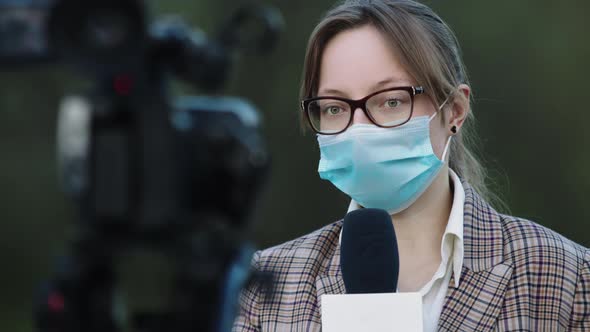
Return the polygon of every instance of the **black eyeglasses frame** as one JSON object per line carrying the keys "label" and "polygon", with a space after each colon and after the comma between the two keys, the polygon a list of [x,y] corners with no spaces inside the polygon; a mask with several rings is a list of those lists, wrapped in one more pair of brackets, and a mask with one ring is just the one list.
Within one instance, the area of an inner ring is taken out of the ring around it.
{"label": "black eyeglasses frame", "polygon": [[[408,122],[411,118],[413,114],[413,109],[415,96],[424,93],[425,89],[421,86],[402,86],[400,87],[393,87],[377,91],[363,98],[357,100],[353,100],[336,96],[321,96],[309,98],[302,100],[300,107],[313,131],[321,135],[334,135],[339,134],[347,130],[351,125],[353,121],[355,111],[360,108],[372,123],[379,127],[386,128],[392,128],[400,126]],[[366,107],[366,102],[372,97],[381,93],[389,91],[395,91],[400,90],[410,92],[411,106],[410,114],[407,120],[401,123],[390,126],[379,125],[367,110]],[[341,131],[330,133],[323,133],[314,126],[310,116],[308,108],[310,103],[320,100],[326,100],[324,99],[337,100],[347,103],[351,109],[351,115],[348,124]]]}

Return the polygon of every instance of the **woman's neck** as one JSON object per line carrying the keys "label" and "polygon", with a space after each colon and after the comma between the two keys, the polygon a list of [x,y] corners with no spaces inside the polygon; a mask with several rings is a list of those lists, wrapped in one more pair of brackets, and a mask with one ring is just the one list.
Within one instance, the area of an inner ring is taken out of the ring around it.
{"label": "woman's neck", "polygon": [[453,198],[451,183],[449,176],[449,170],[447,166],[443,166],[439,173],[433,182],[417,201],[404,211],[392,216],[400,254],[402,257],[407,254],[417,258],[424,258],[439,259],[442,238],[444,234],[452,206]]}

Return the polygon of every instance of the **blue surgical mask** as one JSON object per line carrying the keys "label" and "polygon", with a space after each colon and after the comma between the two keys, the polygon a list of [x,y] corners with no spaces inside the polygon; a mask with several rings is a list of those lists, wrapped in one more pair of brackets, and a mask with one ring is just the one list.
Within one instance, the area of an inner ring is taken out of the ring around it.
{"label": "blue surgical mask", "polygon": [[[342,133],[334,136],[318,135],[318,140],[321,156],[318,169],[321,178],[329,181],[363,207],[384,209],[393,215],[405,209],[415,202],[434,180],[444,163],[434,154],[430,139],[430,122],[438,112],[431,117],[423,116],[414,118],[402,126],[391,128],[383,128],[370,124],[355,124]],[[450,136],[441,159],[444,160],[450,141]]]}

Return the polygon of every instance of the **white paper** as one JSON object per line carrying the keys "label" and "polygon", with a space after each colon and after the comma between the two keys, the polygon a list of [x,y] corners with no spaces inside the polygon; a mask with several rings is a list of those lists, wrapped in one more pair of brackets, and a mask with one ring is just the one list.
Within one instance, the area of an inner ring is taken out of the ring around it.
{"label": "white paper", "polygon": [[379,294],[353,294],[331,295],[322,295],[321,300],[322,332],[393,332],[397,331],[404,332],[423,332],[422,299],[419,293],[381,293]]}

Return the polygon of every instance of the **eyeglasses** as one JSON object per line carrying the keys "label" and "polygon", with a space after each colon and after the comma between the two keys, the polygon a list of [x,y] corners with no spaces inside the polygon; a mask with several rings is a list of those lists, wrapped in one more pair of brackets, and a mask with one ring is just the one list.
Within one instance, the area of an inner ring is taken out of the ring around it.
{"label": "eyeglasses", "polygon": [[352,124],[354,113],[359,107],[362,110],[370,121],[377,126],[385,128],[391,128],[403,125],[410,120],[413,112],[414,97],[425,92],[423,87],[406,86],[386,89],[375,92],[359,100],[353,100],[332,96],[323,96],[306,99],[301,102],[301,107],[307,118],[311,127],[316,133],[324,135],[335,135],[343,132]]}

